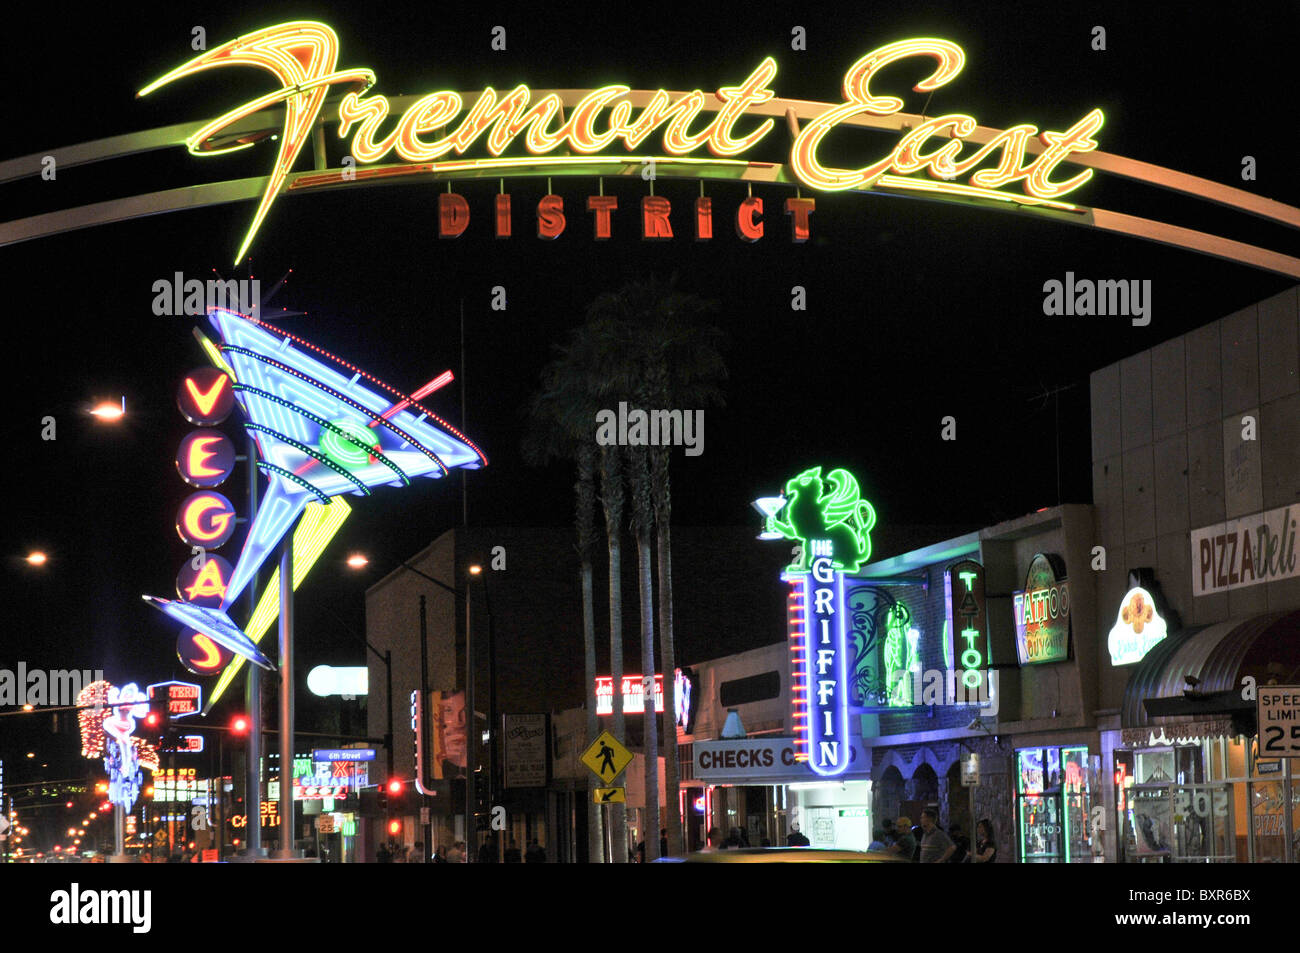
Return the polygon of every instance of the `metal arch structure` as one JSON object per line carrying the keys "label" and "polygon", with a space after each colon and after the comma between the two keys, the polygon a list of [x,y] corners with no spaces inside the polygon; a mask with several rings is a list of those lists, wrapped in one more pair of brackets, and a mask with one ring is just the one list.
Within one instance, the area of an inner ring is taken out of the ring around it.
{"label": "metal arch structure", "polygon": [[[462,180],[548,177],[639,178],[646,162],[654,161],[657,178],[800,187],[788,165],[768,162],[661,155],[499,157],[428,162],[397,162],[346,169],[326,168],[324,128],[341,122],[336,110],[323,109],[313,122],[315,168],[287,174],[280,194],[292,196],[343,189]],[[1194,229],[1113,211],[961,186],[913,176],[883,175],[873,187],[845,191],[885,194],[1002,211],[1133,237],[1245,265],[1300,280],[1300,258]],[[74,207],[0,223],[0,246],[159,214],[255,200],[266,191],[271,176],[257,176],[157,191]],[[1119,155],[1092,150],[1067,156],[1067,163],[1217,205],[1294,229],[1300,229],[1300,209],[1233,187]],[[0,161],[0,185],[40,175],[44,158],[51,155],[64,169],[180,146],[211,122],[177,124]],[[785,121],[791,133],[835,107],[827,103],[777,98],[747,106],[747,115]],[[250,142],[275,136],[284,127],[284,111],[270,107],[225,125],[223,139]],[[880,116],[860,113],[841,120],[837,125],[904,135],[925,121],[925,116],[901,113]],[[570,110],[593,92],[582,89],[533,90],[537,97],[554,94]],[[961,141],[984,145],[1005,134],[1004,130],[979,125]],[[637,90],[619,96],[634,108],[646,108],[657,91]],[[388,99],[393,114],[410,108],[421,98],[413,95]],[[726,105],[717,95],[705,93],[702,111],[716,113]],[[1034,137],[1025,142],[1025,153],[1039,155],[1046,147]]]}

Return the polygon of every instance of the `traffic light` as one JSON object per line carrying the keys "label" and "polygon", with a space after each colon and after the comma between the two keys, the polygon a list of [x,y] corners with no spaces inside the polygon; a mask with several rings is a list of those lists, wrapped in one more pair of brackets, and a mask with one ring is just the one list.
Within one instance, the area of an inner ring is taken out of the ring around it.
{"label": "traffic light", "polygon": [[389,820],[387,827],[388,833],[391,837],[396,837],[401,834],[402,826],[402,822],[397,819]]}
{"label": "traffic light", "polygon": [[250,722],[247,716],[241,714],[236,715],[232,718],[229,726],[231,733],[237,736],[245,736],[249,733],[250,727]]}
{"label": "traffic light", "polygon": [[395,797],[400,796],[403,792],[404,788],[404,784],[402,780],[397,778],[391,778],[387,783],[386,788],[388,793]]}

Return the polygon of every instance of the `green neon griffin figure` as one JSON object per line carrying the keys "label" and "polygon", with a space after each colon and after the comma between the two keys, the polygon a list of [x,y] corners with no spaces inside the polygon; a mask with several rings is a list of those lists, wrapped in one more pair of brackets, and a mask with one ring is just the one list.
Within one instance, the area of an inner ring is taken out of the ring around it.
{"label": "green neon griffin figure", "polygon": [[861,499],[858,482],[852,474],[843,469],[831,470],[823,479],[822,468],[818,466],[806,470],[786,482],[783,507],[766,519],[766,531],[800,543],[798,557],[787,570],[792,573],[809,572],[811,564],[810,540],[830,540],[832,548],[832,569],[852,574],[870,558],[871,548],[869,533],[876,521],[875,511],[868,501]]}

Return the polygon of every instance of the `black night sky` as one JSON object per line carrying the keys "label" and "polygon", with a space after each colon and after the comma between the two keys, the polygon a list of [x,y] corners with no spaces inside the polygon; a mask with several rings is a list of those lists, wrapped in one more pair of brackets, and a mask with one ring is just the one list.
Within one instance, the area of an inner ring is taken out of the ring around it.
{"label": "black night sky", "polygon": [[[459,363],[458,309],[465,310],[465,379],[430,398],[432,409],[457,422],[464,385],[470,433],[492,462],[469,478],[469,521],[476,526],[570,524],[572,471],[563,465],[534,470],[522,462],[523,407],[543,365],[594,296],[653,273],[718,304],[713,321],[728,334],[726,407],[707,410],[703,455],[673,455],[675,521],[682,526],[751,524],[750,502],[814,461],[855,471],[881,522],[979,527],[1053,504],[1090,500],[1088,373],[1289,287],[1281,276],[1129,238],[999,213],[874,195],[818,194],[810,243],[793,245],[783,216],[772,214],[763,240],[744,244],[726,221],[745,188],[709,182],[719,222],[712,243],[693,243],[685,213],[699,183],[661,181],[655,191],[674,202],[674,241],[640,242],[632,209],[647,189],[641,180],[605,184],[620,200],[612,241],[595,243],[582,203],[596,181],[556,179],[570,210],[568,230],[553,243],[532,236],[532,208],[546,189],[541,179],[506,181],[516,207],[516,237],[494,241],[486,211],[497,180],[457,184],[475,216],[460,240],[437,239],[434,186],[409,185],[279,200],[253,248],[253,274],[268,286],[292,267],[291,279],[272,304],[306,312],[283,326],[408,391]],[[691,4],[675,14],[661,4],[261,4],[245,11],[213,5],[111,6],[54,17],[42,4],[10,9],[0,47],[6,101],[0,155],[7,159],[218,114],[272,88],[268,74],[229,68],[190,78],[137,101],[134,91],[190,58],[191,29],[204,26],[210,46],[285,19],[323,19],[341,36],[340,67],[369,66],[386,96],[492,87],[686,89],[738,84],[767,54],[777,58],[776,95],[839,104],[842,73],[863,53],[906,36],[942,36],[965,47],[966,69],[926,103],[897,72],[884,74],[908,112],[963,112],[1000,129],[1023,121],[1063,130],[1095,106],[1106,112],[1099,148],[1300,205],[1295,169],[1294,41],[1300,22],[1294,4],[1235,4],[1206,19],[1193,4]],[[169,594],[185,552],[172,529],[175,508],[188,492],[171,460],[188,427],[174,407],[181,374],[204,362],[185,317],[154,316],[152,282],[172,275],[244,277],[231,263],[254,209],[246,202],[136,220],[1,248],[7,350],[3,665],[104,669],[111,679],[176,677],[173,625],[141,604],[140,593]],[[407,490],[380,491],[357,510],[302,593],[362,627],[364,584],[341,563],[356,548],[388,567],[459,522],[461,501],[453,485],[421,481]],[[177,148],[3,185],[5,221],[116,197],[266,173],[275,150],[268,143],[236,155],[198,159]],[[1170,192],[1100,176],[1073,195],[1081,204],[1171,222],[1294,255],[1294,231]],[[1069,271],[1081,277],[1152,280],[1153,321],[1142,329],[1119,317],[1044,317],[1042,284]],[[826,160],[862,166],[893,145],[882,133],[838,134]],[[130,415],[121,427],[99,426],[81,410],[93,400],[124,396]],[[763,157],[783,162],[790,138],[780,123],[765,140]],[[50,564],[35,572],[21,559],[33,548],[50,553]],[[958,440],[940,440],[940,418],[957,417]],[[322,621],[321,638],[350,646],[350,636]],[[807,51],[790,50],[790,29],[807,28]],[[508,310],[490,310],[491,288],[507,288]],[[807,289],[808,311],[789,309],[794,285]],[[493,26],[507,27],[507,51],[490,50]],[[1242,157],[1256,158],[1258,180],[1241,181]],[[755,187],[774,209],[790,190]],[[44,416],[57,418],[57,441],[40,439]],[[1089,48],[1095,25],[1107,29],[1106,51]],[[332,165],[343,151],[331,134]]]}

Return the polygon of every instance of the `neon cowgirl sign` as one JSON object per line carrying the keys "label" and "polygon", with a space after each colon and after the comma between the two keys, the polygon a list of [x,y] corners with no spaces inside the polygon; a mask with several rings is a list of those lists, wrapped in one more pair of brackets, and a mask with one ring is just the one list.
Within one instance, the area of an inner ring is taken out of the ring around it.
{"label": "neon cowgirl sign", "polygon": [[[369,68],[337,69],[339,38],[329,26],[315,21],[294,21],[262,29],[208,50],[139,90],[142,97],[183,77],[222,66],[253,66],[273,73],[282,87],[238,106],[199,129],[186,142],[194,155],[218,154],[246,148],[270,133],[236,134],[227,128],[262,110],[283,103],[285,114],[279,152],[237,259],[244,255],[282,188],[317,121],[331,86],[349,86],[338,107],[339,138],[352,134],[350,153],[358,163],[375,164],[393,155],[419,167],[346,170],[348,180],[407,171],[502,170],[539,165],[538,159],[502,156],[517,141],[533,156],[569,152],[540,160],[541,164],[612,169],[627,158],[599,154],[619,140],[630,153],[661,129],[664,164],[735,162],[765,139],[776,125],[771,117],[737,128],[751,111],[773,99],[777,62],[767,57],[738,85],[722,87],[709,99],[699,88],[680,95],[660,89],[646,97],[618,84],[588,91],[565,118],[561,97],[555,92],[538,95],[522,83],[505,94],[485,87],[467,111],[460,93],[444,90],[419,97],[397,118],[384,95],[368,95],[378,78]],[[888,154],[854,170],[823,166],[818,153],[827,134],[863,114],[885,118],[902,111],[902,99],[870,90],[879,72],[900,61],[923,58],[914,90],[929,94],[958,76],[966,60],[958,44],[939,38],[917,38],[887,44],[855,61],[844,75],[842,104],[830,104],[796,134],[789,163],[800,184],[819,191],[884,188],[992,199],[1074,210],[1059,200],[1091,179],[1091,168],[1058,180],[1057,167],[1073,155],[1097,149],[1093,135],[1105,119],[1095,108],[1063,132],[1041,131],[1031,123],[1011,126],[963,157],[964,141],[979,129],[976,119],[960,112],[927,119],[908,130]],[[464,155],[481,142],[491,158],[444,158]],[[1042,143],[1038,157],[1026,163],[1031,137]],[[698,123],[700,112],[714,112],[711,122]],[[715,159],[692,157],[705,146]],[[1002,191],[1017,182],[1025,194]],[[933,137],[944,144],[924,152]]]}

